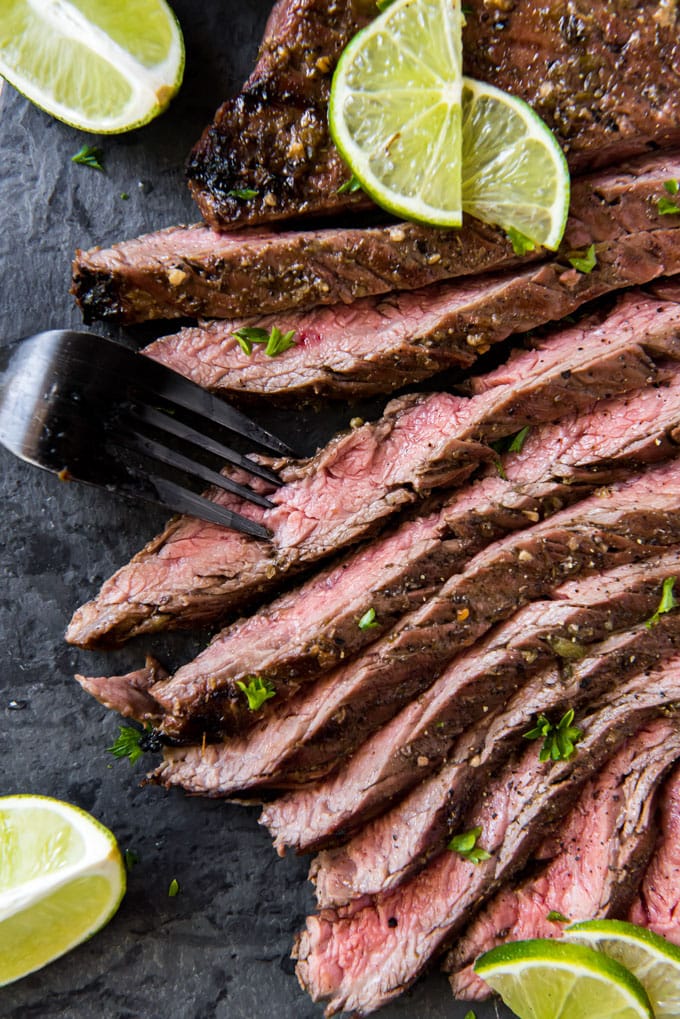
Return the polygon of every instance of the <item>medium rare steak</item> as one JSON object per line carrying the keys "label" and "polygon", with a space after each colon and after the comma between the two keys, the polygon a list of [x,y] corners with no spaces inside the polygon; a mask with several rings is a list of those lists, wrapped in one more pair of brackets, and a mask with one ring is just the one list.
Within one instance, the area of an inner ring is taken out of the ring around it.
{"label": "medium rare steak", "polygon": [[480,1001],[492,994],[487,984],[473,972],[474,959],[499,943],[535,938],[560,938],[565,924],[548,919],[553,912],[574,921],[625,915],[654,846],[656,791],[667,770],[680,755],[680,730],[671,720],[656,719],[630,738],[596,778],[591,779],[560,830],[541,847],[536,858],[551,860],[537,875],[514,887],[503,889],[471,924],[448,955],[446,965],[455,998]]}
{"label": "medium rare steak", "polygon": [[[443,231],[407,222],[383,226],[274,233],[263,229],[222,236],[204,226],[174,227],[104,249],[76,253],[73,289],[87,319],[100,317],[126,321],[204,315],[230,319],[321,305],[336,305],[395,290],[412,290],[443,280],[519,265],[542,256],[540,251],[518,259],[502,232],[469,218],[462,229]],[[679,174],[677,153],[668,158],[641,159],[614,173],[602,171],[574,184],[562,252],[563,268],[556,275],[564,275],[579,294],[578,274],[565,259],[575,249],[587,247],[591,242],[602,247],[603,274],[613,281],[644,280],[673,269],[673,256],[667,240],[647,238],[637,255],[629,236],[676,226],[658,213],[656,202],[664,194],[663,181]],[[617,252],[603,250],[616,242]]]}
{"label": "medium rare steak", "polygon": [[[357,750],[348,762],[327,779],[291,793],[266,806],[261,819],[275,838],[275,846],[282,854],[286,847],[311,852],[357,828],[362,822],[391,805],[444,764],[465,727],[476,722],[483,704],[488,716],[506,702],[533,675],[549,666],[543,681],[546,689],[554,682],[554,660],[562,658],[567,666],[589,653],[588,645],[605,639],[611,632],[630,627],[651,617],[659,604],[663,582],[677,565],[678,551],[648,563],[628,564],[611,573],[585,578],[567,593],[558,588],[554,595],[556,601],[531,603],[468,652],[455,658],[435,683]],[[646,631],[638,639],[645,643]]]}
{"label": "medium rare steak", "polygon": [[[391,402],[382,418],[336,438],[305,464],[283,466],[282,477],[288,483],[269,495],[276,508],[262,511],[246,503],[245,515],[260,518],[274,532],[271,544],[194,518],[174,518],[165,530],[103,586],[98,598],[77,611],[67,631],[67,641],[84,646],[121,642],[134,635],[167,627],[208,622],[236,607],[241,611],[248,600],[280,583],[283,577],[369,535],[391,515],[435,487],[450,485],[467,476],[491,452],[476,442],[457,439],[451,433],[456,416],[467,412],[468,400],[437,393],[426,397],[407,397]],[[212,492],[214,500],[234,504],[233,496]]]}
{"label": "medium rare steak", "polygon": [[[576,1],[569,3],[524,1],[513,5],[475,5],[468,14],[463,43],[465,73],[525,98],[556,133],[573,169],[612,162],[678,138],[680,73],[679,18],[676,8],[660,0],[645,0],[624,13],[616,0]],[[189,185],[205,220],[220,229],[309,213],[325,213],[358,202],[357,196],[337,194],[349,174],[327,135],[326,112],[331,76],[341,50],[375,8],[349,0],[325,4],[315,0],[279,0],[268,25],[256,68],[240,94],[222,106],[192,153],[188,166]],[[246,188],[258,191],[252,199],[240,200],[229,192]]]}
{"label": "medium rare steak", "polygon": [[[609,497],[594,496],[521,533],[494,543],[440,589],[437,595],[405,618],[353,663],[333,671],[280,706],[247,736],[211,746],[168,749],[155,776],[158,781],[208,795],[221,796],[262,784],[280,787],[298,784],[327,773],[411,699],[429,686],[454,655],[475,642],[494,625],[528,602],[547,597],[561,582],[580,573],[595,572],[656,554],[664,547],[676,547],[680,541],[680,459],[611,489]],[[470,700],[470,711],[480,710],[478,698]]]}
{"label": "medium rare steak", "polygon": [[660,832],[651,861],[644,876],[639,892],[630,911],[629,919],[634,923],[645,926],[680,946],[680,766],[672,773],[661,793],[660,802]]}
{"label": "medium rare steak", "polygon": [[606,700],[581,721],[583,736],[576,753],[567,760],[539,762],[539,748],[533,745],[511,762],[486,786],[481,800],[466,813],[457,829],[461,834],[480,826],[479,844],[491,857],[475,865],[453,851],[444,851],[420,873],[391,892],[310,917],[296,947],[298,977],[314,1000],[326,1000],[328,1016],[344,1010],[366,1015],[401,993],[468,920],[471,911],[517,873],[579,794],[583,782],[597,772],[627,737],[658,716],[670,717],[678,727],[677,704],[680,699],[680,658],[674,657],[655,674],[642,673],[615,691],[615,700]]}

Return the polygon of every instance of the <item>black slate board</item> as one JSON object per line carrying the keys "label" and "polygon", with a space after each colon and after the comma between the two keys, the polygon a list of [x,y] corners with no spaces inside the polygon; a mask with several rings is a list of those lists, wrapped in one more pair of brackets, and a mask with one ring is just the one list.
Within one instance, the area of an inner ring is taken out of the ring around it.
{"label": "black slate board", "polygon": [[[245,1019],[273,1015],[280,1019],[311,1019],[323,1013],[298,989],[289,955],[292,939],[313,904],[304,858],[278,859],[257,822],[257,811],[138,786],[144,769],[106,754],[117,733],[118,718],[86,695],[72,679],[73,672],[120,672],[138,666],[149,648],[170,666],[188,658],[201,647],[206,635],[165,637],[136,644],[114,655],[87,655],[66,646],[61,637],[71,613],[162,526],[165,514],[114,500],[102,493],[68,485],[18,462],[0,447],[0,635],[1,645],[0,706],[1,794],[27,792],[58,796],[89,810],[114,831],[122,847],[139,854],[120,913],[95,939],[31,977],[0,991],[0,1015],[17,1019]],[[50,119],[5,85],[0,100],[0,345],[42,329],[80,324],[80,317],[68,292],[73,249],[108,243],[198,216],[183,182],[183,159],[221,100],[238,89],[251,67],[272,0],[208,0],[204,5],[178,0],[174,5],[186,36],[187,62],[184,86],[168,112],[145,129],[114,138],[92,138]],[[462,1019],[469,1006],[453,1003],[444,977],[434,973],[380,1014],[387,1019]],[[342,406],[302,420],[294,413],[267,415],[283,432],[312,444],[347,422],[356,410]],[[70,158],[84,142],[102,145],[106,174],[71,163]],[[493,1003],[475,1009],[478,1019],[510,1014]],[[166,895],[173,877],[181,887],[176,898]],[[143,329],[126,334],[133,342],[147,337]]]}

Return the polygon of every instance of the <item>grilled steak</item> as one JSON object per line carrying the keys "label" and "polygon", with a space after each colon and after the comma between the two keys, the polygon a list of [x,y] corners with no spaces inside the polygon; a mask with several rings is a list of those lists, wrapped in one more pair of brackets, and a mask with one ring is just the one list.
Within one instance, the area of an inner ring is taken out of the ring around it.
{"label": "grilled steak", "polygon": [[[664,579],[672,574],[679,550],[675,549],[659,561],[624,566],[610,574],[586,578],[566,595],[560,588],[555,593],[556,601],[532,603],[468,652],[455,658],[434,684],[359,748],[347,764],[323,781],[286,795],[265,807],[261,820],[275,837],[275,846],[282,853],[288,846],[300,851],[314,851],[340,834],[345,836],[368,818],[385,809],[444,764],[463,728],[475,722],[483,704],[488,714],[504,704],[527,679],[561,656],[568,663],[585,655],[587,645],[603,640],[612,631],[627,628],[652,616],[658,604]],[[548,676],[543,680],[546,690],[550,685]]]}
{"label": "grilled steak", "polygon": [[[157,698],[155,714],[168,713],[163,728],[175,737],[191,728],[200,734],[217,726],[224,734],[248,727],[255,721],[236,683],[256,674],[274,683],[278,703],[296,692],[300,684],[348,660],[423,601],[470,557],[503,534],[523,528],[586,494],[591,487],[610,481],[638,465],[675,455],[680,438],[680,372],[676,372],[670,385],[595,404],[590,410],[533,431],[519,453],[505,455],[504,479],[497,474],[480,480],[449,498],[439,509],[402,524],[392,532],[355,552],[247,619],[239,621],[218,635],[204,652],[177,672],[171,681],[159,683],[149,692]],[[357,624],[372,609],[375,619],[363,630]],[[623,419],[631,423],[622,437],[620,424]]]}
{"label": "grilled steak", "polygon": [[[659,0],[645,0],[634,7],[634,22],[615,0],[573,0],[568,7],[554,0],[549,3],[523,2],[512,7],[477,5],[467,17],[463,46],[465,72],[527,99],[555,132],[573,169],[619,160],[678,138],[680,73],[679,18],[676,8]],[[329,5],[315,0],[280,0],[270,20],[255,71],[238,97],[224,104],[190,156],[188,168],[189,185],[205,219],[219,229],[308,213],[326,213],[358,202],[357,196],[337,194],[348,173],[327,135],[326,114],[330,78],[340,52],[365,19],[356,0],[340,0]],[[229,192],[245,188],[258,191],[254,198],[241,202]]]}
{"label": "grilled steak", "polygon": [[[580,336],[575,350],[572,333],[562,330],[533,350],[511,357],[505,374],[514,379],[501,383],[498,372],[489,374],[488,391],[477,401],[441,395],[395,401],[382,420],[335,441],[302,468],[289,468],[283,479],[291,482],[270,497],[279,504],[274,510],[258,511],[218,492],[212,496],[251,516],[258,515],[275,533],[270,545],[189,517],[177,519],[104,586],[97,599],[78,610],[67,632],[68,641],[86,646],[106,641],[113,643],[142,632],[209,621],[282,581],[281,576],[361,539],[424,490],[453,484],[492,453],[475,440],[508,436],[524,425],[559,419],[565,411],[590,406],[594,399],[638,389],[669,376],[666,368],[656,369],[654,360],[680,356],[680,339],[674,324],[655,312],[651,321],[637,323],[637,328],[610,335],[604,327]],[[329,519],[327,505],[335,506]]]}
{"label": "grilled steak", "polygon": [[277,708],[245,738],[234,739],[224,744],[168,750],[155,778],[167,785],[180,785],[189,790],[219,797],[263,783],[280,787],[308,781],[329,771],[419,692],[428,687],[456,653],[472,644],[495,623],[507,618],[522,605],[549,595],[560,582],[580,573],[595,572],[649,556],[680,541],[680,460],[612,488],[611,498],[592,497],[520,534],[510,536],[477,555],[463,572],[449,580],[434,597],[404,619],[364,653],[358,661],[333,671]]}
{"label": "grilled steak", "polygon": [[552,861],[535,877],[500,892],[473,922],[448,955],[445,968],[451,973],[450,981],[455,997],[466,1000],[481,1000],[491,995],[489,987],[473,972],[474,959],[497,944],[527,938],[560,938],[564,924],[548,919],[552,911],[574,922],[625,914],[653,848],[655,833],[654,819],[655,793],[667,770],[680,755],[680,732],[673,722],[658,718],[629,739],[595,779],[591,779],[562,827],[537,853],[538,858]]}
{"label": "grilled steak", "polygon": [[85,677],[80,675],[75,677],[85,690],[106,706],[126,717],[131,717],[143,722],[155,720],[157,713],[157,706],[153,698],[148,692],[153,685],[168,678],[168,673],[153,657],[147,656],[144,668],[122,676]]}
{"label": "grilled steak", "polygon": [[[194,518],[176,517],[160,535],[104,585],[97,599],[77,611],[67,631],[67,641],[85,646],[119,642],[139,633],[212,620],[281,582],[282,577],[370,534],[393,513],[433,488],[456,483],[490,455],[487,447],[450,436],[455,416],[467,413],[468,400],[441,394],[392,401],[381,419],[335,439],[303,465],[283,467],[282,478],[288,483],[269,496],[276,508],[264,511],[247,504],[245,516],[259,516],[275,534],[271,544]],[[214,500],[235,505],[232,495],[212,493]]]}
{"label": "grilled steak", "polygon": [[680,945],[680,917],[678,911],[678,894],[680,875],[680,768],[676,768],[665,785],[660,798],[660,833],[652,859],[644,876],[639,893],[631,909],[629,919],[634,923],[644,925],[674,943]]}
{"label": "grilled steak", "polygon": [[[502,232],[469,218],[461,230],[441,231],[407,222],[384,226],[276,233],[260,230],[222,236],[203,226],[175,227],[104,249],[76,253],[73,290],[87,319],[99,317],[130,321],[181,316],[207,315],[224,318],[280,312],[293,308],[350,303],[360,298],[396,290],[411,290],[457,276],[486,272],[542,256],[538,251],[519,260]],[[664,194],[663,181],[678,174],[678,153],[669,158],[640,159],[617,173],[597,173],[574,184],[569,219],[562,250],[564,256],[593,242],[602,247],[603,269],[599,273],[621,286],[627,281],[643,281],[661,273],[667,261],[674,263],[667,237],[645,238],[639,253],[629,236],[676,226],[658,215],[656,200]],[[561,276],[579,292],[578,274],[566,263],[552,275]],[[603,250],[615,242],[618,252]],[[456,345],[469,353],[465,341]]]}
{"label": "grilled steak", "polygon": [[[310,917],[297,945],[297,975],[314,1000],[327,1000],[327,1015],[354,1010],[365,1016],[403,991],[468,918],[471,910],[519,871],[531,853],[575,800],[584,781],[599,770],[626,738],[656,717],[665,715],[680,701],[680,660],[676,655],[656,674],[642,673],[615,691],[615,701],[608,697],[581,722],[583,737],[577,752],[567,760],[538,762],[538,748],[533,745],[509,764],[487,786],[480,802],[466,813],[457,831],[462,833],[480,826],[479,845],[490,853],[490,858],[475,865],[454,852],[444,851],[420,873],[391,892]],[[680,724],[674,711],[672,717],[676,727]]]}

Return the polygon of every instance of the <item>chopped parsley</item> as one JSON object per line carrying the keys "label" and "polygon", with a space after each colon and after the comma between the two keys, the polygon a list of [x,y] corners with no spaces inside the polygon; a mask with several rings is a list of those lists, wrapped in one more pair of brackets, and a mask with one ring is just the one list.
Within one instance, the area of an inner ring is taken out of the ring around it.
{"label": "chopped parsley", "polygon": [[543,713],[539,714],[536,725],[524,735],[525,739],[532,740],[543,739],[543,744],[539,756],[540,761],[548,761],[567,760],[575,753],[576,745],[582,737],[582,730],[572,725],[575,711],[571,708],[564,715],[556,727]]}
{"label": "chopped parsley", "polygon": [[528,436],[531,430],[531,426],[527,425],[513,435],[504,437],[490,443],[491,447],[498,455],[496,462],[496,468],[499,475],[503,480],[507,480],[507,476],[504,467],[500,458],[503,454],[510,452],[517,453],[521,452]]}
{"label": "chopped parsley", "polygon": [[665,181],[663,186],[667,193],[673,195],[677,194],[680,190],[680,185],[677,179],[670,179]]}
{"label": "chopped parsley", "polygon": [[120,195],[120,199],[123,200],[128,200],[130,195],[126,192],[121,192]]}
{"label": "chopped parsley", "polygon": [[375,609],[371,606],[361,618],[358,623],[358,627],[362,631],[377,627],[379,624],[376,620],[376,614]]}
{"label": "chopped parsley", "polygon": [[560,923],[571,923],[570,919],[560,912],[559,911],[551,910],[547,915],[547,920],[551,922]]}
{"label": "chopped parsley", "polygon": [[469,1010],[466,1014],[464,1018],[465,1019],[476,1019],[476,1014],[473,1010]]}
{"label": "chopped parsley", "polygon": [[519,256],[524,255],[535,250],[536,244],[529,238],[516,229],[511,227],[506,232],[507,236],[511,243],[514,253]]}
{"label": "chopped parsley", "polygon": [[469,831],[453,837],[448,843],[447,848],[451,851],[456,852],[459,856],[476,865],[491,858],[491,854],[477,844],[482,832],[482,827],[478,826]]}
{"label": "chopped parsley", "polygon": [[176,878],[173,878],[169,885],[168,892],[168,897],[176,897],[179,892],[180,888],[179,883]]}
{"label": "chopped parsley", "polygon": [[295,345],[295,329],[284,333],[275,326],[270,331],[257,327],[246,327],[236,330],[233,334],[244,353],[248,356],[252,355],[253,344],[265,344],[264,354],[270,357],[274,357]]}
{"label": "chopped parsley", "polygon": [[657,210],[660,215],[669,215],[680,214],[680,206],[665,196],[658,199],[657,204]]}
{"label": "chopped parsley", "polygon": [[342,184],[337,190],[336,194],[352,194],[360,190],[362,186],[361,183],[353,173],[349,179]]}
{"label": "chopped parsley", "polygon": [[256,711],[260,709],[266,700],[273,698],[276,694],[275,688],[271,681],[264,679],[260,676],[246,676],[247,682],[239,681],[235,682],[238,687],[244,694],[248,702],[249,711]]}
{"label": "chopped parsley", "polygon": [[662,589],[662,593],[659,605],[655,613],[645,622],[645,626],[650,629],[657,625],[660,620],[661,615],[665,614],[671,611],[680,604],[674,594],[674,587],[677,577],[667,577],[663,582]]}
{"label": "chopped parsley", "polygon": [[70,158],[73,163],[87,166],[95,169],[104,172],[104,168],[102,164],[102,151],[98,146],[83,145],[75,155]]}
{"label": "chopped parsley", "polygon": [[259,194],[258,190],[250,188],[239,188],[227,191],[225,196],[244,201],[250,200],[254,198]]}
{"label": "chopped parsley", "polygon": [[597,257],[594,243],[588,247],[586,251],[582,253],[575,252],[567,258],[571,266],[578,271],[585,274],[589,274],[595,267],[597,263]]}
{"label": "chopped parsley", "polygon": [[145,731],[135,727],[127,726],[123,726],[119,727],[119,734],[111,747],[107,748],[107,752],[111,753],[115,758],[122,758],[127,757],[132,765],[143,755],[145,748],[140,745],[145,732],[151,730],[150,724]]}
{"label": "chopped parsley", "polygon": [[132,850],[126,849],[123,854],[123,857],[125,868],[128,873],[132,871],[133,867],[139,862],[139,857],[137,853]]}

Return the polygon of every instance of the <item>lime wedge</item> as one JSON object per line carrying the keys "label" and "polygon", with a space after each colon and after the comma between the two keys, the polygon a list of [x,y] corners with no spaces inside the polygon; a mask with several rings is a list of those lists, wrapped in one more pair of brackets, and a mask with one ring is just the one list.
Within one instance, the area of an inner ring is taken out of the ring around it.
{"label": "lime wedge", "polygon": [[394,214],[429,224],[450,227],[462,224],[461,171],[462,14],[459,0],[396,0],[352,40],[342,53],[333,78],[329,111],[330,132],[338,149],[365,190],[376,202]]}
{"label": "lime wedge", "polygon": [[566,939],[594,948],[628,968],[642,984],[650,998],[656,1019],[677,1019],[680,1015],[680,948],[648,930],[626,922],[610,920],[582,922],[567,929],[564,935]]}
{"label": "lime wedge", "polygon": [[117,910],[125,890],[125,871],[120,853],[112,833],[87,813],[66,803],[46,797],[25,795],[0,798],[0,985],[8,984],[49,963],[91,936],[107,922]]}
{"label": "lime wedge", "polygon": [[646,992],[637,979],[619,963],[602,954],[582,946],[544,939],[509,943],[487,952],[475,964],[475,972],[500,994],[506,1004],[522,1019],[655,1019]]}
{"label": "lime wedge", "polygon": [[184,44],[177,20],[164,0],[2,0],[0,24],[0,74],[31,101],[53,116],[79,129],[99,133],[118,133],[140,126],[162,112],[181,84],[184,65]]}
{"label": "lime wedge", "polygon": [[565,157],[552,132],[525,102],[484,83],[465,78],[463,88],[463,149],[462,198],[464,211],[482,221],[521,233],[535,244],[553,250],[558,247],[565,229],[570,197],[570,177]]}

